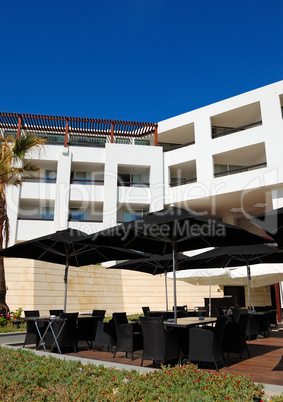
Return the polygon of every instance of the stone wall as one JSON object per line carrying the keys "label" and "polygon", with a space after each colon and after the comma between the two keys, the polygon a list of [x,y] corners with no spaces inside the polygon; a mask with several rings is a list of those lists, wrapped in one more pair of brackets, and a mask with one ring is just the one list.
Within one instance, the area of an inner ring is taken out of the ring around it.
{"label": "stone wall", "polygon": [[[104,266],[95,265],[77,268],[73,266],[69,268],[67,312],[90,312],[94,309],[106,309],[106,315],[110,315],[115,311],[125,311],[129,314],[138,314],[142,312],[142,306],[148,306],[153,310],[162,310],[166,309],[165,286],[165,280],[164,275],[153,275],[125,270],[106,269]],[[5,258],[5,267],[7,287],[7,303],[12,311],[20,307],[24,309],[39,309],[42,316],[49,314],[49,309],[63,309],[65,288],[64,279],[64,266],[60,265],[31,260],[21,259]],[[186,305],[190,308],[204,305],[204,298],[209,296],[209,287],[191,285],[181,281],[177,281],[177,305]],[[252,289],[252,295],[253,305],[262,306],[271,304],[269,285],[263,288]],[[168,278],[168,305],[170,310],[174,304],[173,289],[173,281]],[[222,287],[212,286],[211,297],[223,297]],[[248,304],[248,295],[246,286],[246,300]]]}

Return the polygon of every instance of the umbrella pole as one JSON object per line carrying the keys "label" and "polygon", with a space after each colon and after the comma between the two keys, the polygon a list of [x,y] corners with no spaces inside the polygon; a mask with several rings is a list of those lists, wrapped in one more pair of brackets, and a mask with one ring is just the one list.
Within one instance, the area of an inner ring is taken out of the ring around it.
{"label": "umbrella pole", "polygon": [[209,319],[211,316],[211,278],[209,278]]}
{"label": "umbrella pole", "polygon": [[65,269],[65,277],[64,275],[65,288],[64,305],[64,313],[66,313],[67,296],[68,282],[68,275],[69,263],[69,259],[67,259]]}
{"label": "umbrella pole", "polygon": [[249,309],[251,313],[252,308],[251,303],[252,305],[251,300],[251,295],[250,282],[251,276],[250,271],[250,267],[251,266],[247,265],[247,272],[248,284],[248,288],[249,304]]}
{"label": "umbrella pole", "polygon": [[168,298],[167,283],[167,273],[166,269],[164,273],[165,277],[165,285],[166,301],[166,311],[168,311]]}
{"label": "umbrella pole", "polygon": [[176,248],[175,242],[173,240],[172,244],[173,254],[173,273],[174,291],[174,322],[176,325],[177,321],[177,298],[176,293],[177,295],[176,288],[176,269],[178,268],[178,264]]}

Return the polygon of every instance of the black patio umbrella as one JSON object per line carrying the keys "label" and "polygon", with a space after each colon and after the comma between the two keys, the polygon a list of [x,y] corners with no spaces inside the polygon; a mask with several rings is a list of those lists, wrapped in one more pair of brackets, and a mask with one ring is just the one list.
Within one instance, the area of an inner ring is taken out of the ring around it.
{"label": "black patio umbrella", "polygon": [[[168,312],[168,305],[167,282],[167,273],[173,271],[173,265],[172,254],[165,255],[153,255],[140,259],[126,261],[109,267],[106,269],[122,269],[134,271],[137,271],[154,275],[163,274],[165,275],[165,282],[166,304],[166,309]],[[178,270],[182,269],[182,264],[186,261],[191,259],[183,254],[178,254]]]}
{"label": "black patio umbrella", "polygon": [[86,233],[80,231],[75,229],[68,228],[48,235],[19,243],[0,251],[0,256],[10,257],[25,258],[44,261],[59,264],[65,265],[65,277],[64,275],[65,288],[64,311],[66,311],[68,272],[69,266],[76,266],[76,267],[108,261],[141,258],[141,254],[133,251],[105,245],[97,245],[93,243],[86,244],[82,243],[78,243],[89,237]]}
{"label": "black patio umbrella", "polygon": [[[209,219],[178,207],[172,206],[170,208],[150,213],[140,218],[90,235],[88,239],[82,241],[98,244],[103,244],[107,243],[110,246],[122,247],[145,252],[163,255],[172,254],[174,285],[174,305],[176,308],[177,303],[176,296],[176,275],[175,273],[178,268],[178,262],[177,253],[183,251],[212,247],[242,244],[264,243],[268,240],[248,232],[244,229],[217,221],[213,219]],[[175,309],[175,322],[177,318],[176,309]]]}
{"label": "black patio umbrella", "polygon": [[283,208],[279,208],[259,215],[250,219],[250,221],[251,221],[264,229],[266,233],[270,235],[276,242],[277,243],[279,248],[283,248]]}
{"label": "black patio umbrella", "polygon": [[219,268],[234,267],[246,265],[247,267],[248,288],[249,300],[249,308],[252,309],[250,285],[250,264],[271,263],[283,263],[283,253],[280,252],[277,247],[261,244],[255,244],[253,245],[245,245],[225,247],[220,247],[191,257],[189,262],[186,262],[187,268],[193,267],[212,268]]}

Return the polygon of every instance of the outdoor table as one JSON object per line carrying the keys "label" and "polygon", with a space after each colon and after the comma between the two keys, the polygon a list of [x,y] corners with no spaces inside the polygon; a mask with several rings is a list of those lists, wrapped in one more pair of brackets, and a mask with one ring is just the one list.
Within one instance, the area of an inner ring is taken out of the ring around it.
{"label": "outdoor table", "polygon": [[92,347],[92,343],[94,340],[97,326],[97,322],[102,320],[102,318],[103,317],[90,314],[82,314],[77,317],[77,340],[80,341],[85,341],[88,345],[91,349]]}
{"label": "outdoor table", "polygon": [[[56,344],[58,350],[61,355],[61,350],[57,341],[65,324],[67,319],[66,318],[52,317],[26,317],[22,319],[25,321],[34,321],[40,340],[38,346],[37,344],[36,350],[38,350],[42,344],[43,348],[46,353],[45,339],[49,328],[51,332],[54,340],[50,350],[51,352],[55,344]],[[57,335],[54,332],[53,327],[52,327],[54,323],[61,323],[59,322],[63,322],[63,324],[60,329]],[[47,323],[47,325],[42,335],[39,326],[40,323]]]}
{"label": "outdoor table", "polygon": [[177,324],[173,321],[167,320],[169,321],[164,321],[164,325],[167,327],[184,328],[189,328],[193,326],[197,326],[201,325],[212,324],[216,322],[218,318],[208,317],[204,317],[200,319],[196,317],[183,317],[181,318],[177,318]]}
{"label": "outdoor table", "polygon": [[188,356],[189,342],[189,332],[192,327],[216,323],[217,318],[202,317],[200,320],[199,317],[183,317],[181,318],[177,318],[177,324],[173,321],[169,320],[170,321],[164,321],[164,325],[168,328],[172,328],[174,331],[179,344],[179,346],[184,356]]}

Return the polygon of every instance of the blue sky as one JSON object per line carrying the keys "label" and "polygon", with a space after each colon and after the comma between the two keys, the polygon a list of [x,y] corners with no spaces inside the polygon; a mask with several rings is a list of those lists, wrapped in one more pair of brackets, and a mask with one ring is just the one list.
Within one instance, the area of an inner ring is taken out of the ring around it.
{"label": "blue sky", "polygon": [[102,118],[157,122],[177,115],[283,79],[282,23],[283,19],[283,0],[237,0],[231,1],[207,0],[40,0],[12,1],[0,0],[0,111]]}

